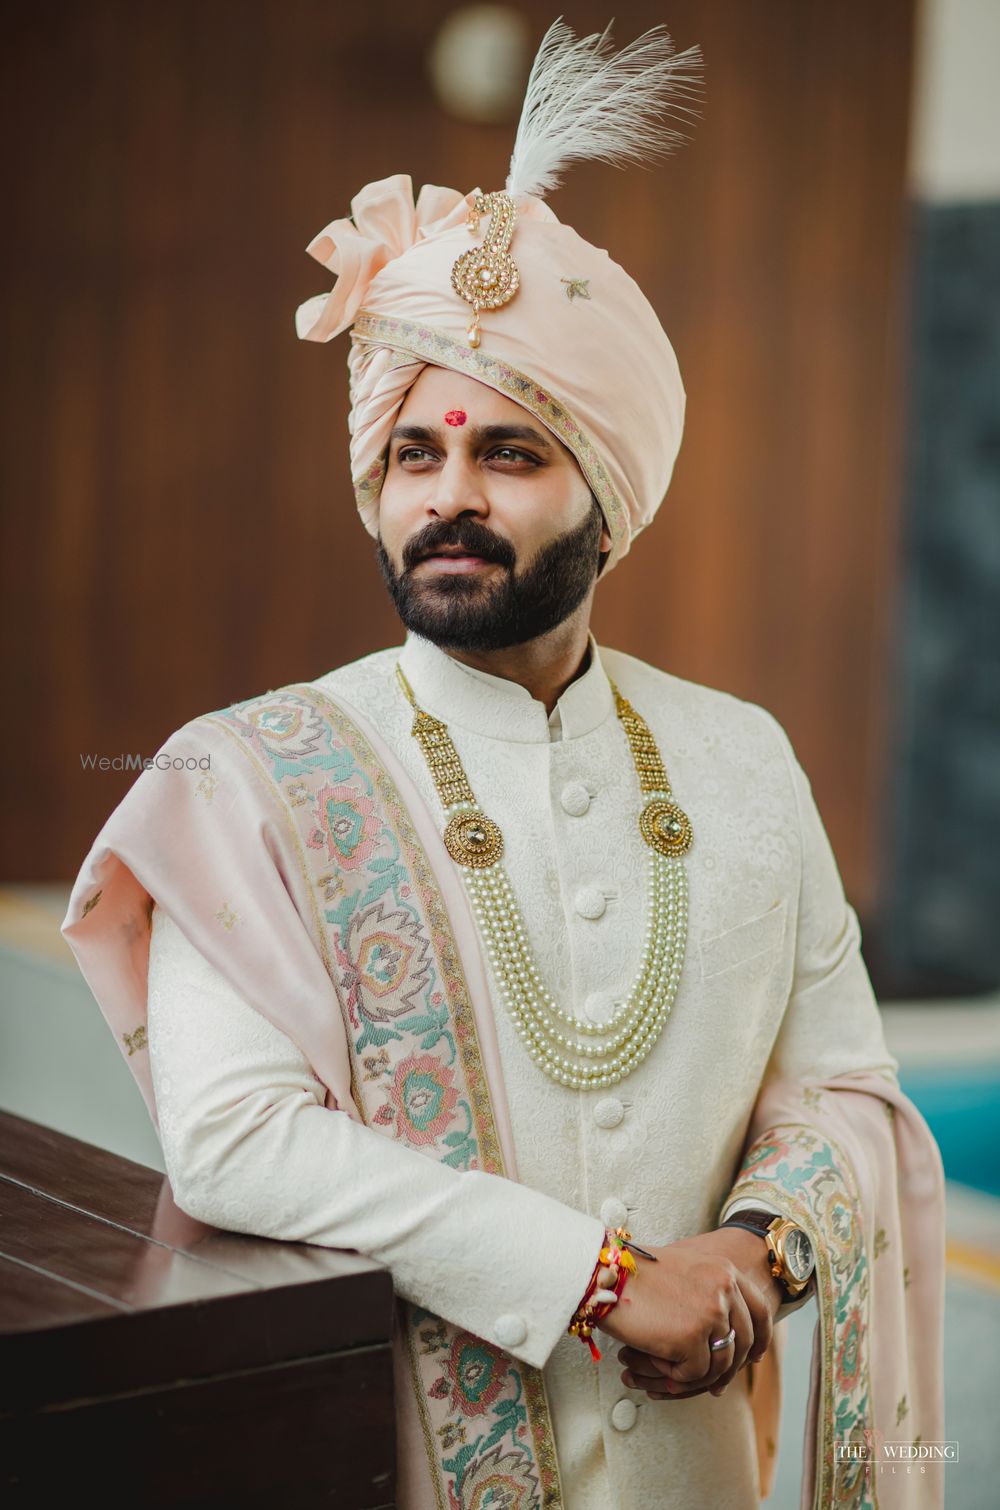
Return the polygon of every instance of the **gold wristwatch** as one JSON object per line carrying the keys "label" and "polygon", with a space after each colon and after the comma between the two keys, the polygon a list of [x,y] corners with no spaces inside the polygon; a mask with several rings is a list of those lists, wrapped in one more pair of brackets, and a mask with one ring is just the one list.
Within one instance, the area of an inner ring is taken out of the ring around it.
{"label": "gold wristwatch", "polygon": [[784,1290],[787,1300],[797,1300],[808,1287],[815,1270],[815,1255],[812,1243],[807,1233],[792,1220],[758,1208],[739,1211],[722,1223],[722,1227],[737,1226],[758,1233],[767,1243],[772,1274]]}

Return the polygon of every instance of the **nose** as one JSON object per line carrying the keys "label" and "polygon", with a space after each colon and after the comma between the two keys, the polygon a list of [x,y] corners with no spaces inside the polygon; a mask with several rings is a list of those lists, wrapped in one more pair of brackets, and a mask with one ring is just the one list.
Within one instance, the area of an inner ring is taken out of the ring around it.
{"label": "nose", "polygon": [[489,513],[489,506],[479,469],[460,452],[456,451],[448,456],[436,474],[426,500],[426,510],[429,516],[451,521],[467,513],[482,518]]}

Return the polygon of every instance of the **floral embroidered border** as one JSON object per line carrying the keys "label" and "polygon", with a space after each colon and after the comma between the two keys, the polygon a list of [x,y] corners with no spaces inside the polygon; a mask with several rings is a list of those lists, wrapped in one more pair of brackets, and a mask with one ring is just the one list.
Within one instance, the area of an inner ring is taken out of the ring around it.
{"label": "floral embroidered border", "polygon": [[796,1221],[810,1236],[816,1255],[822,1372],[817,1431],[815,1510],[878,1510],[872,1473],[864,1460],[836,1460],[836,1443],[871,1443],[873,1427],[869,1356],[870,1271],[864,1236],[863,1212],[853,1169],[841,1149],[826,1134],[807,1124],[787,1123],[767,1128],[748,1150],[719,1220],[724,1220],[735,1200],[748,1196],[761,1199]]}
{"label": "floral embroidered border", "polygon": [[[504,1167],[468,988],[449,919],[428,858],[393,780],[345,708],[307,684],[282,688],[206,716],[237,742],[278,797],[296,841],[302,878],[314,908],[309,924],[340,998],[351,1061],[352,1095],[367,1125],[457,1169],[480,1169],[503,1176]],[[521,1510],[559,1510],[563,1503],[552,1424],[541,1371],[519,1362],[498,1347],[412,1304],[404,1303],[408,1355],[439,1510],[489,1503],[507,1503]]]}
{"label": "floral embroidered border", "polygon": [[[451,338],[434,328],[395,317],[378,315],[361,309],[354,322],[351,339],[393,348],[409,355],[471,376],[504,393],[536,415],[567,447],[577,459],[598,500],[616,542],[628,535],[627,511],[593,442],[561,403],[521,370]],[[385,461],[380,459],[352,481],[359,510],[380,494],[385,472]]]}

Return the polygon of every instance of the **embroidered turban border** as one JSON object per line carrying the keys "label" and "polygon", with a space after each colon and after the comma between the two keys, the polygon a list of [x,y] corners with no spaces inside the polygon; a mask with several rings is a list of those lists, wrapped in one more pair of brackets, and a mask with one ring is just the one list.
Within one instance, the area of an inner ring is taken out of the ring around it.
{"label": "embroidered turban border", "polygon": [[[526,374],[511,365],[468,346],[428,326],[390,316],[383,316],[361,309],[352,327],[352,339],[392,348],[408,356],[466,374],[507,395],[536,415],[566,446],[576,458],[601,507],[616,543],[627,538],[629,529],[626,509],[594,444],[562,403]],[[352,481],[359,512],[379,495],[387,468],[383,457]]]}

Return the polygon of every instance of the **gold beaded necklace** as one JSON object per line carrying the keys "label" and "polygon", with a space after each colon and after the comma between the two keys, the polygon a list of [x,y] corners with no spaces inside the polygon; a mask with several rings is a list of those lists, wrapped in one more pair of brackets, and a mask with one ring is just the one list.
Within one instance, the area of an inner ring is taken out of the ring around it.
{"label": "gold beaded necklace", "polygon": [[501,861],[505,842],[499,826],[483,812],[475,797],[446,725],[420,708],[399,662],[395,668],[402,688],[416,715],[411,732],[421,746],[447,818],[443,841],[463,874],[474,915],[505,1004],[530,1057],[552,1080],[575,1089],[602,1088],[619,1082],[645,1059],[662,1030],[676,994],[686,943],[687,883],[682,857],[693,842],[692,824],[673,797],[659,750],[647,723],[611,681],[617,716],[623,725],[645,802],[637,823],[649,851],[646,938],[642,963],[634,987],[605,1024],[561,1010],[543,983],[514,893]]}

